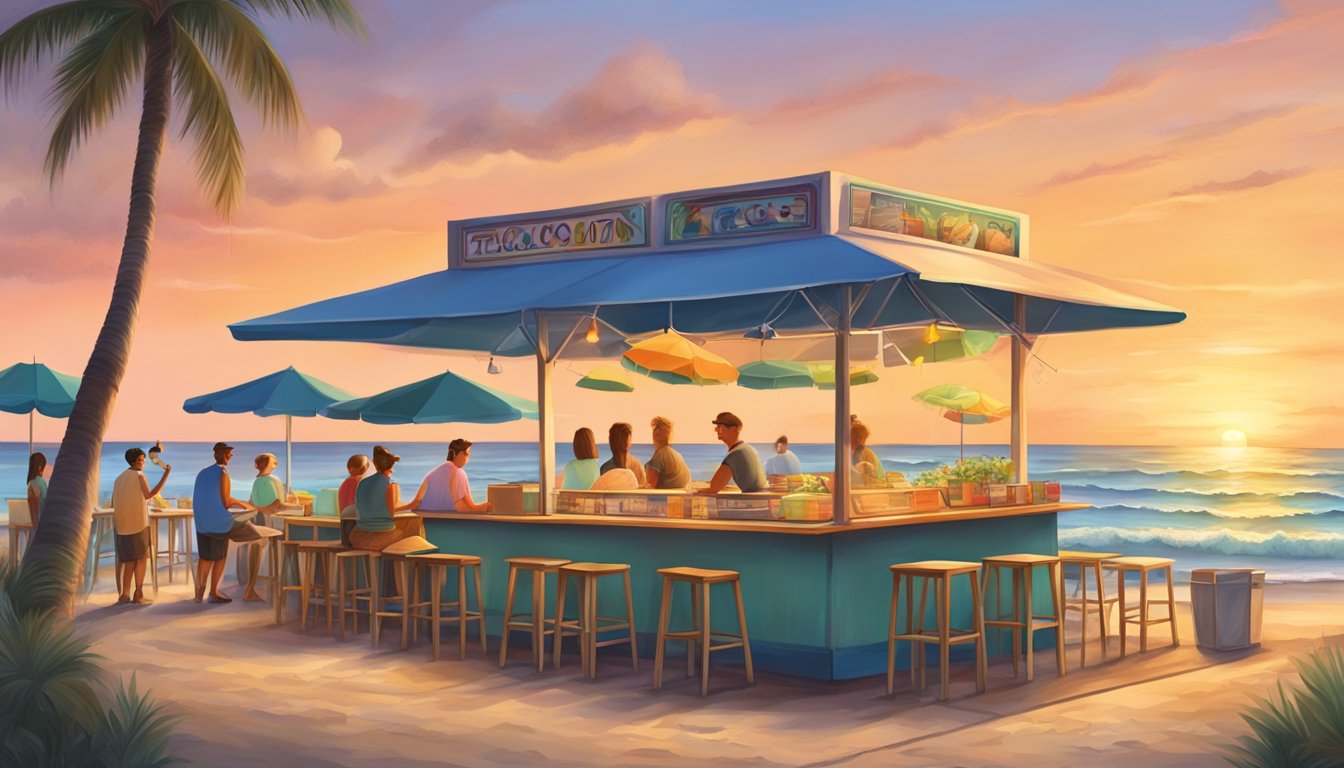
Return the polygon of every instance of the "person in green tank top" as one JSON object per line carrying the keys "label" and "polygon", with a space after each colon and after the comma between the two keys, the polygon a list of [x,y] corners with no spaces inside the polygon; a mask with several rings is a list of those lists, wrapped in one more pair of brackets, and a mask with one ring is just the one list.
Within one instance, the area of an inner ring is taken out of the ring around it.
{"label": "person in green tank top", "polygon": [[557,480],[557,487],[562,490],[586,490],[591,488],[601,474],[595,437],[591,429],[585,427],[576,431],[573,440],[573,451],[575,458],[566,464]]}
{"label": "person in green tank top", "polygon": [[46,456],[40,452],[33,452],[30,457],[27,475],[27,497],[30,513],[30,518],[34,527],[38,524],[42,508],[47,497],[48,485],[43,473],[47,466]]}

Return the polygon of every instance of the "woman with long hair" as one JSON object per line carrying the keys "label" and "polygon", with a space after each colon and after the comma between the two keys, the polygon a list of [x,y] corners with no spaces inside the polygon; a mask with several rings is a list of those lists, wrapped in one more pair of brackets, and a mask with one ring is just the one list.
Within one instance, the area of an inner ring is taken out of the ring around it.
{"label": "woman with long hair", "polygon": [[32,522],[34,526],[38,525],[42,505],[46,502],[48,486],[43,474],[47,466],[47,460],[44,454],[40,452],[35,452],[30,455],[26,482],[27,486],[27,498]]}

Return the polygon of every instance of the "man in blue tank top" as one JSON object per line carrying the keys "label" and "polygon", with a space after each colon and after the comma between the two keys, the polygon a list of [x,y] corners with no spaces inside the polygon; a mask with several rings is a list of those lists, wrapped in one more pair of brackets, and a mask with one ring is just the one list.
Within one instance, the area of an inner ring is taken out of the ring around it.
{"label": "man in blue tank top", "polygon": [[230,506],[255,511],[255,507],[247,502],[231,497],[231,486],[227,466],[233,454],[233,447],[219,441],[213,448],[215,463],[199,472],[194,483],[193,505],[199,556],[195,601],[202,602],[208,579],[211,603],[228,603],[233,599],[219,592],[218,586],[223,573],[229,541],[250,542],[253,548],[249,558],[249,577],[243,599],[250,601],[260,601],[264,599],[254,590],[260,562],[260,547],[261,531],[248,520],[236,520],[229,510]]}

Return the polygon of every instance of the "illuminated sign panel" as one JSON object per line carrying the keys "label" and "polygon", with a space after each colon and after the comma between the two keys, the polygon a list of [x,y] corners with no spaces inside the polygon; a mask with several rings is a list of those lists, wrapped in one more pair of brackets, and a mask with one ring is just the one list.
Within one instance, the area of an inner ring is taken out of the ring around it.
{"label": "illuminated sign panel", "polygon": [[1015,217],[987,211],[940,199],[909,194],[852,183],[850,187],[850,227],[870,229],[926,239],[1003,255],[1018,256],[1021,221]]}
{"label": "illuminated sign panel", "polygon": [[582,251],[602,251],[613,249],[641,247],[649,245],[648,228],[648,202],[534,218],[468,226],[461,231],[463,255],[465,262],[483,262]]}
{"label": "illuminated sign panel", "polygon": [[668,201],[666,208],[667,220],[666,243],[676,244],[748,237],[814,229],[816,225],[816,186],[807,184],[739,192],[708,197],[675,199]]}

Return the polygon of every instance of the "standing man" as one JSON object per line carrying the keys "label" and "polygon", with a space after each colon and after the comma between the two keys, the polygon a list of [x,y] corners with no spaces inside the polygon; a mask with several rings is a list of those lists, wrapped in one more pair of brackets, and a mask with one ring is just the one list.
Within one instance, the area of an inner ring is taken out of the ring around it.
{"label": "standing man", "polygon": [[767,475],[799,475],[803,473],[800,461],[796,455],[790,450],[787,436],[781,435],[775,442],[776,455],[771,457],[765,464],[765,471]]}
{"label": "standing man", "polygon": [[254,547],[249,558],[249,576],[244,595],[246,601],[260,601],[264,599],[254,590],[260,564],[260,533],[249,519],[236,520],[229,511],[229,507],[238,507],[254,513],[256,508],[248,502],[231,497],[231,485],[227,466],[233,455],[233,447],[223,442],[218,442],[212,447],[215,463],[199,472],[194,483],[193,504],[199,554],[198,574],[196,583],[195,602],[202,602],[208,579],[211,603],[230,603],[232,599],[218,590],[227,554],[229,541],[248,542]]}
{"label": "standing man", "polygon": [[[151,489],[143,472],[146,452],[138,448],[130,448],[124,454],[129,467],[115,479],[112,495],[116,559],[119,575],[120,590],[118,603],[149,604],[153,602],[143,596],[143,585],[151,539],[147,501],[161,492],[171,471],[171,465],[166,465],[158,483]],[[132,574],[135,586],[133,598],[131,594]]]}
{"label": "standing man", "polygon": [[728,453],[714,475],[707,489],[702,489],[699,493],[714,494],[724,489],[731,479],[743,493],[768,491],[769,485],[756,450],[740,438],[742,421],[731,412],[720,412],[713,422],[716,432],[716,437],[728,447]]}

